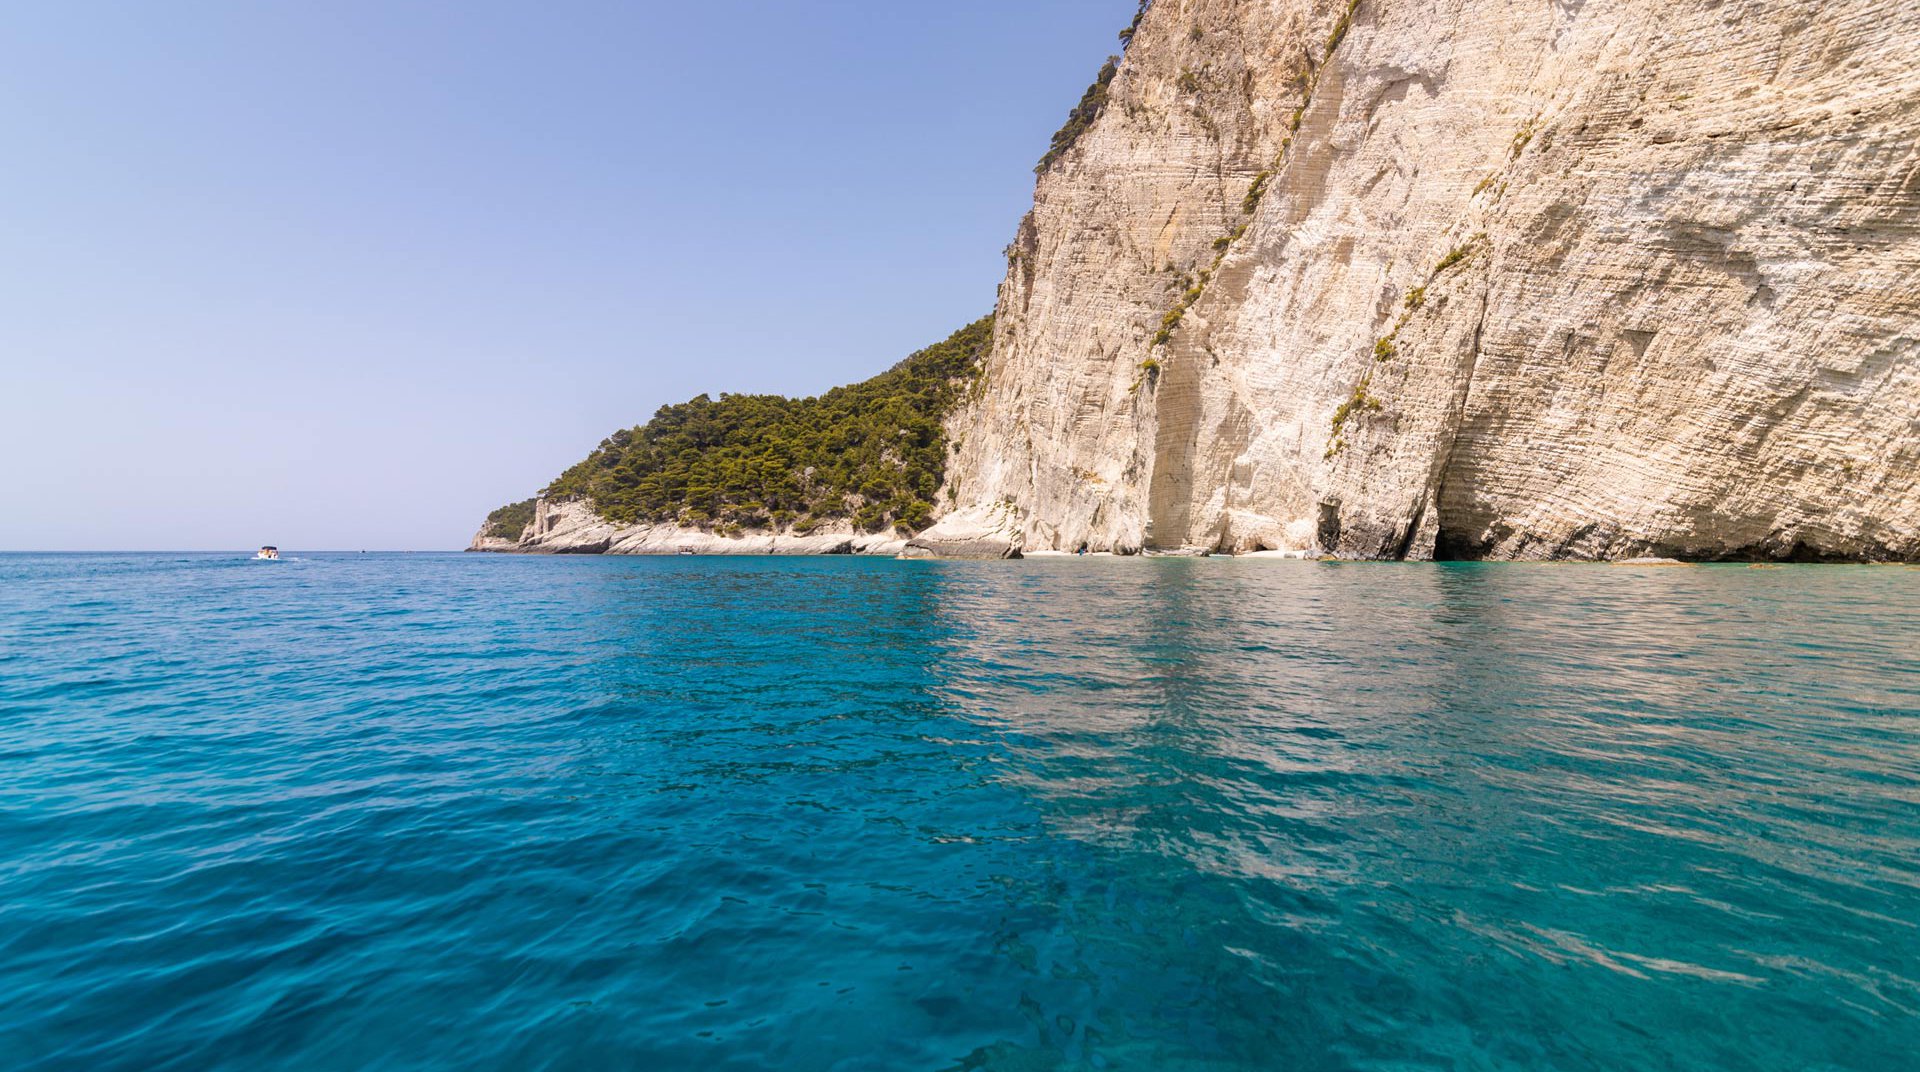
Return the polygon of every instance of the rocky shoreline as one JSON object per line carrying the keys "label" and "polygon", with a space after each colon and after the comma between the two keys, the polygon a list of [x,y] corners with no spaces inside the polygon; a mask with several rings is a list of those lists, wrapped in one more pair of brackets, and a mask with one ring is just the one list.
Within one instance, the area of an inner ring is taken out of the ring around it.
{"label": "rocky shoreline", "polygon": [[752,531],[732,536],[671,524],[622,524],[602,518],[583,500],[538,500],[534,518],[517,541],[488,535],[483,528],[466,550],[473,552],[532,554],[701,555],[834,555],[850,554],[898,556],[907,550],[908,541],[898,536],[857,532],[849,525],[825,526],[804,534],[787,531]]}
{"label": "rocky shoreline", "polygon": [[[1355,556],[1329,555],[1313,549],[1238,551],[1198,548],[1174,550],[1139,548],[1068,550],[1026,547],[1019,516],[1010,505],[999,504],[956,511],[913,538],[858,532],[843,523],[802,534],[790,531],[751,531],[732,536],[671,524],[625,525],[601,518],[581,500],[538,501],[533,519],[518,541],[491,535],[483,528],[466,548],[468,552],[543,555],[859,555],[908,559],[987,560],[1089,557],[1220,557],[1347,562],[1379,561]],[[1633,567],[1697,565],[1719,562],[1765,565],[1791,561],[1821,561],[1916,566],[1912,560],[1890,557],[1799,559],[1759,556],[1640,555],[1619,557],[1569,556],[1506,559],[1510,561],[1603,564]]]}

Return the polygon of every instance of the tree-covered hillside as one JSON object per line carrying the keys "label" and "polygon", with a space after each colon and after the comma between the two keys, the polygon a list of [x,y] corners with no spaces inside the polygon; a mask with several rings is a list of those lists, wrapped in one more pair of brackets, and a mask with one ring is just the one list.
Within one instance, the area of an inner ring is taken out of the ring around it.
{"label": "tree-covered hillside", "polygon": [[528,499],[500,507],[489,514],[482,534],[487,537],[518,540],[527,525],[532,522],[535,512],[535,500]]}
{"label": "tree-covered hillside", "polygon": [[948,453],[942,420],[978,376],[992,337],[992,318],[987,316],[867,381],[808,398],[725,394],[662,407],[647,424],[612,434],[586,459],[566,471],[545,490],[548,497],[587,497],[601,515],[619,522],[671,522],[728,532],[747,528],[788,527],[805,532],[826,521],[846,519],[868,532],[894,527],[912,531],[927,526]]}

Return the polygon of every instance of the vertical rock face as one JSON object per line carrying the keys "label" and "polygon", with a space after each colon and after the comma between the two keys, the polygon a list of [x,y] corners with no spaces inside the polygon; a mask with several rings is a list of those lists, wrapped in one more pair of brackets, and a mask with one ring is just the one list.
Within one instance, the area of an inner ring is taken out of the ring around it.
{"label": "vertical rock face", "polygon": [[950,517],[915,542],[931,549],[973,537],[970,518],[1009,518],[1013,550],[1308,550],[1354,557],[1920,557],[1920,6],[1905,0],[1556,0],[1157,0],[1140,26],[1097,121],[1042,177],[1012,249],[984,389],[951,420]]}

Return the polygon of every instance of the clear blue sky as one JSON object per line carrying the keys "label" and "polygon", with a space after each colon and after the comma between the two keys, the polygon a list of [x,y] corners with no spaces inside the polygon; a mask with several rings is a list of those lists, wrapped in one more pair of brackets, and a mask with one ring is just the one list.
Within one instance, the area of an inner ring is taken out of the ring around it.
{"label": "clear blue sky", "polygon": [[61,0],[0,8],[0,549],[460,548],[489,508],[532,492],[611,432],[703,390],[808,393],[866,377],[991,308],[1005,247],[1032,196],[1031,166],[1132,15],[1133,0],[968,0],[964,3],[518,0],[178,0],[168,3]]}

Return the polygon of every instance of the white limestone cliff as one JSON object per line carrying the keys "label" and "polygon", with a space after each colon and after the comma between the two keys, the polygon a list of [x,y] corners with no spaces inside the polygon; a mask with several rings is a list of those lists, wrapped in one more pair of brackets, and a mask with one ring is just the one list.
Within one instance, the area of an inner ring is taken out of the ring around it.
{"label": "white limestone cliff", "polygon": [[472,552],[512,553],[521,549],[518,541],[491,534],[484,526],[474,537],[466,550]]}
{"label": "white limestone cliff", "polygon": [[950,420],[949,513],[912,544],[922,554],[1065,550],[1273,550],[1374,558],[1920,557],[1920,5],[1901,0],[1157,0],[1138,29],[1099,118],[1043,176],[1010,254],[983,391]]}

